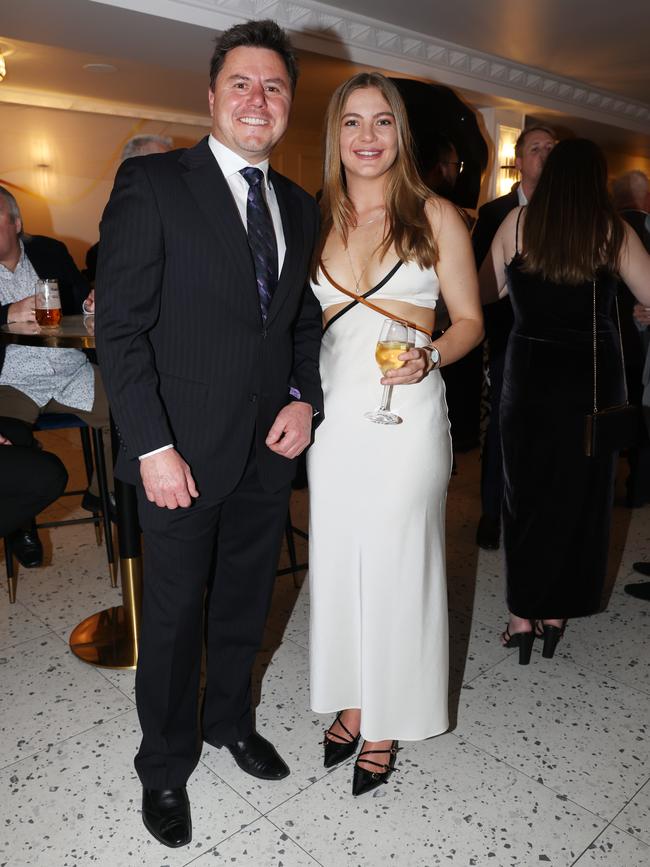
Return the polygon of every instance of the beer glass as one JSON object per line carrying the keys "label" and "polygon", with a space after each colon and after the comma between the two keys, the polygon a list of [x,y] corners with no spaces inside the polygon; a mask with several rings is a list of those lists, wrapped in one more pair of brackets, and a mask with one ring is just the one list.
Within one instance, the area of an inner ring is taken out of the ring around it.
{"label": "beer glass", "polygon": [[[405,323],[389,319],[385,319],[382,326],[378,342],[375,351],[375,358],[384,376],[389,370],[401,368],[405,362],[399,359],[399,355],[413,348],[415,343],[415,331]],[[364,417],[375,423],[389,425],[400,424],[403,420],[397,415],[389,410],[392,391],[392,386],[388,385],[384,387],[380,408],[376,410],[365,413]]]}
{"label": "beer glass", "polygon": [[38,324],[42,327],[57,327],[60,323],[62,315],[58,283],[58,280],[53,278],[46,278],[37,280],[35,287],[35,317]]}

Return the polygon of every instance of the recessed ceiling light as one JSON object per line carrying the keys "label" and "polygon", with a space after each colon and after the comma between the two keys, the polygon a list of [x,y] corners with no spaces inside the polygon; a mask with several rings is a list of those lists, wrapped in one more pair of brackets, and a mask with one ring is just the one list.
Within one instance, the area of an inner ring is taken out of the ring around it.
{"label": "recessed ceiling light", "polygon": [[93,72],[104,73],[113,72],[117,71],[117,67],[111,64],[103,63],[89,63],[83,65],[83,69]]}

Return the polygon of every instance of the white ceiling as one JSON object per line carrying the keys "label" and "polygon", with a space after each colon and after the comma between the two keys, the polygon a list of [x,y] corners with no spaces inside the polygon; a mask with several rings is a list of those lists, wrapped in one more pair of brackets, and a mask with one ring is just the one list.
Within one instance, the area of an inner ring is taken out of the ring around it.
{"label": "white ceiling", "polygon": [[[396,31],[407,32],[495,56],[574,80],[572,92],[578,92],[580,82],[642,105],[646,118],[650,100],[650,53],[646,47],[650,28],[650,0],[502,0],[351,0],[344,10],[308,0],[296,0],[290,7],[240,0],[235,8],[230,0],[32,0],[1,0],[0,40],[14,51],[7,59],[8,76],[0,88],[0,100],[8,101],[10,92],[62,94],[108,103],[136,106],[134,113],[148,106],[150,116],[181,122],[206,118],[207,67],[215,25],[238,20],[250,6],[252,18],[282,9],[294,15],[293,34],[301,30],[299,12],[310,9],[330,43],[298,38],[298,44],[311,45],[318,51],[329,44],[335,57],[301,51],[303,73],[294,111],[294,123],[303,128],[318,128],[329,93],[352,71],[344,37],[337,46],[332,38],[353,20],[363,22],[363,16]],[[627,116],[607,118],[572,106],[536,93],[511,93],[498,80],[492,92],[484,80],[472,91],[472,77],[464,76],[462,94],[475,105],[511,105],[515,96],[522,110],[594,137],[610,147],[650,155],[650,123],[626,124]],[[403,59],[387,50],[380,53],[365,52],[380,68],[404,72]],[[118,69],[111,73],[89,73],[81,67],[90,62],[113,63]],[[145,10],[155,8],[170,16],[183,12],[184,22],[126,9],[125,4]]]}

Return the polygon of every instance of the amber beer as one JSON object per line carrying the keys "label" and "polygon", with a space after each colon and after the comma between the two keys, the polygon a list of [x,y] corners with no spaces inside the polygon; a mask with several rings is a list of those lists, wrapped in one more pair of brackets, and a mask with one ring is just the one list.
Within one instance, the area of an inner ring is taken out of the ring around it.
{"label": "amber beer", "polygon": [[58,280],[51,278],[36,281],[35,290],[35,318],[40,327],[57,327],[60,323],[62,314],[58,284]]}
{"label": "amber beer", "polygon": [[35,313],[37,323],[43,327],[55,327],[60,324],[62,313],[60,307],[58,308],[36,308]]}

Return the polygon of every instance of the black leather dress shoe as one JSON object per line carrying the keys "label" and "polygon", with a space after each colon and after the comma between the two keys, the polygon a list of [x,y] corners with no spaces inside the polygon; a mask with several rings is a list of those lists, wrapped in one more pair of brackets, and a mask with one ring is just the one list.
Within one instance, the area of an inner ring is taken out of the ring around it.
{"label": "black leather dress shoe", "polygon": [[641,561],[633,563],[633,569],[640,574],[645,576],[650,577],[650,562],[645,562]]}
{"label": "black leather dress shoe", "polygon": [[33,568],[41,566],[43,561],[43,548],[36,527],[26,529],[21,529],[13,533],[11,537],[11,548],[13,553],[24,568]]}
{"label": "black leather dress shoe", "polygon": [[500,521],[487,514],[483,514],[480,519],[477,530],[476,538],[476,542],[479,547],[488,550],[497,550],[500,545]]}
{"label": "black leather dress shoe", "polygon": [[172,848],[176,848],[190,843],[192,835],[190,807],[189,801],[185,787],[170,789],[151,789],[143,788],[142,817],[145,826],[154,837],[162,844]]}
{"label": "black leather dress shoe", "polygon": [[245,772],[257,778],[267,780],[279,780],[288,776],[290,772],[289,768],[280,756],[273,745],[256,732],[252,732],[249,736],[242,740],[225,745],[232,755],[239,767]]}

